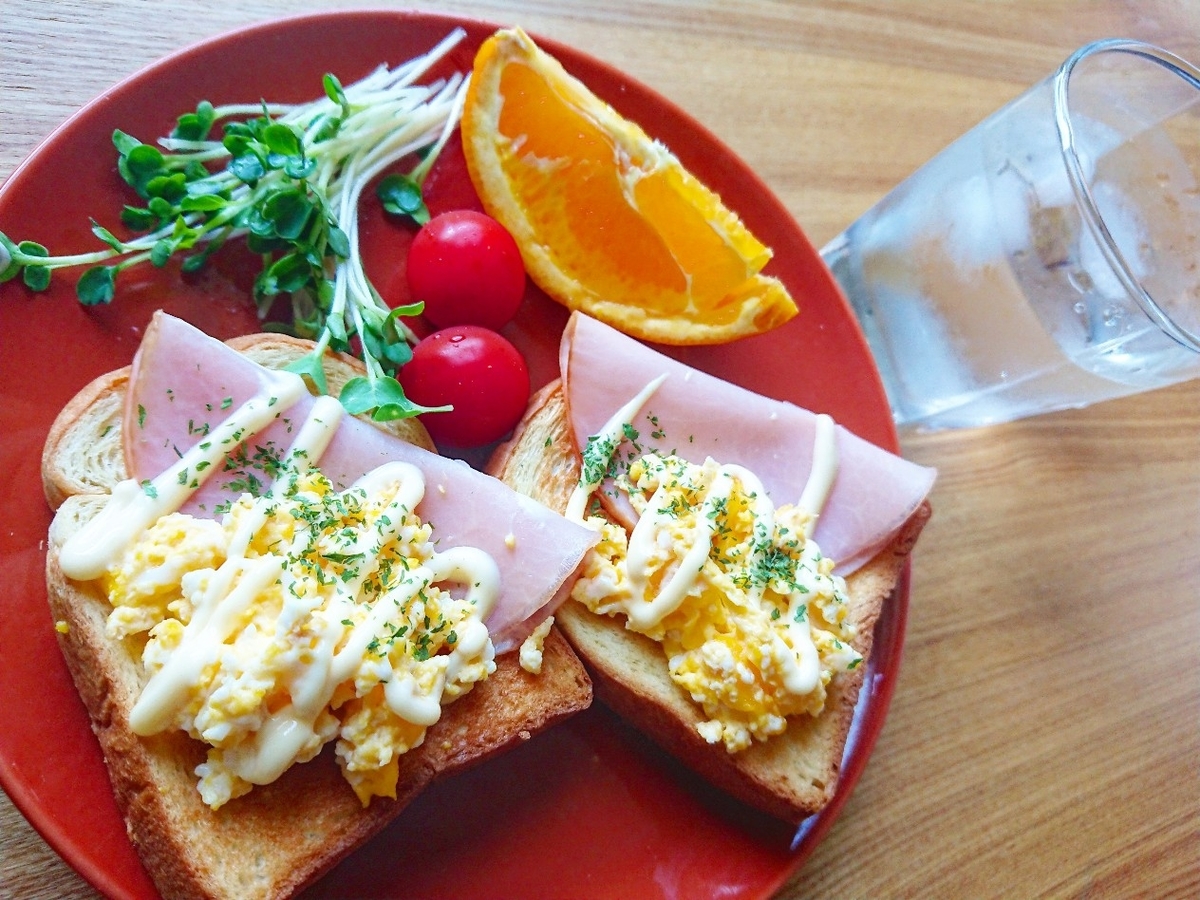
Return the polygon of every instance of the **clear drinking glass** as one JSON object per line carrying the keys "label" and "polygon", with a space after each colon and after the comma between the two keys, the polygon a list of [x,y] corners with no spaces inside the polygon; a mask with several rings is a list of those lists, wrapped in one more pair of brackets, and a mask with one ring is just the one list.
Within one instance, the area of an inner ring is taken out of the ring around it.
{"label": "clear drinking glass", "polygon": [[923,429],[978,426],[1090,403],[1200,376],[1200,69],[1167,51],[1139,42],[1112,38],[1080,48],[1052,75],[948,146],[821,251],[854,308],[879,366],[897,425]]}

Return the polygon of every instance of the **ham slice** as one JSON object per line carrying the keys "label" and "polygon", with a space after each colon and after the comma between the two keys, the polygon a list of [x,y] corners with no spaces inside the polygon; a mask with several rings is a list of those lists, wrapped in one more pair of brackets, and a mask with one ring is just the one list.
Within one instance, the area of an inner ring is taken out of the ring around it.
{"label": "ham slice", "polygon": [[[739,464],[758,475],[776,506],[799,501],[813,464],[816,414],[791,404],[759,395],[682,364],[583,314],[574,313],[566,328],[560,350],[560,362],[571,425],[578,449],[622,406],[659,375],[668,375],[633,422],[637,444],[645,450],[675,453],[695,464],[710,457],[722,464]],[[838,473],[813,535],[824,554],[835,560],[839,574],[852,573],[885,546],[927,498],[936,472],[904,460],[837,426]],[[602,490],[598,493],[609,512],[629,529],[635,524],[635,514],[624,495]],[[631,452],[629,440],[617,452]]]}
{"label": "ham slice", "polygon": [[[387,461],[414,463],[426,476],[426,493],[416,512],[431,525],[439,547],[472,546],[488,552],[499,566],[502,580],[501,594],[487,622],[497,653],[516,647],[566,597],[565,587],[598,537],[593,531],[570,521],[460,461],[448,459],[402,441],[354,417],[346,416],[320,461],[321,471],[340,489]],[[273,396],[283,375],[264,368],[177,318],[156,312],[133,363],[123,428],[128,475],[141,481],[159,475],[238,406],[257,395]],[[306,393],[298,403],[283,411],[272,425],[247,440],[241,447],[249,460],[277,457],[285,451],[313,405],[313,398]],[[221,505],[239,496],[247,476],[244,472],[215,472],[194,495],[184,511],[215,518]],[[252,468],[249,473],[269,485],[270,473]]]}

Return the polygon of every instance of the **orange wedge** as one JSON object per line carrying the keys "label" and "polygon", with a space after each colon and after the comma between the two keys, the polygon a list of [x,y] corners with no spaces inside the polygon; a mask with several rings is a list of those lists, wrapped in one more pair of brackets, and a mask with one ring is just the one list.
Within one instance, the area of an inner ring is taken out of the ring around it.
{"label": "orange wedge", "polygon": [[550,296],[570,309],[579,309],[634,336],[671,345],[720,343],[775,328],[795,315],[797,307],[780,280],[759,274],[772,254],[713,193],[688,172],[667,148],[599,99],[519,29],[499,30],[482,45],[476,57],[461,124],[468,171],[486,210],[514,235],[530,277]]}

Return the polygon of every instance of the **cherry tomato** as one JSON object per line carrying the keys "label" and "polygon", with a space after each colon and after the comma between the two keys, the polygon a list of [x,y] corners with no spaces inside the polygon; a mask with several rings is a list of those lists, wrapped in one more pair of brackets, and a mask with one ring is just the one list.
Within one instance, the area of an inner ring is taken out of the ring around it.
{"label": "cherry tomato", "polygon": [[421,419],[435,441],[457,447],[475,447],[497,440],[510,431],[524,413],[530,392],[530,381],[525,361],[515,347],[498,333],[476,325],[459,325],[437,331],[421,340],[414,348],[412,360],[401,369],[398,377],[408,397],[415,402],[427,406],[453,405],[453,411],[424,414]]}
{"label": "cherry tomato", "polygon": [[425,302],[425,316],[435,327],[442,328],[462,324],[476,324],[498,331],[514,317],[525,292],[526,274],[516,242],[502,225],[485,214],[472,210],[457,210],[436,215],[414,237],[407,257],[407,277],[412,299]]}

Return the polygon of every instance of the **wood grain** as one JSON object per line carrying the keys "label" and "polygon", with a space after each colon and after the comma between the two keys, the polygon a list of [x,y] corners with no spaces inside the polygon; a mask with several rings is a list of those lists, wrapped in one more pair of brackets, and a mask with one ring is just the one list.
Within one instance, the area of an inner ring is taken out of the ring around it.
{"label": "wood grain", "polygon": [[[917,548],[904,665],[888,721],[865,774],[831,833],[778,897],[1192,897],[1200,895],[1200,435],[1200,384],[1196,383],[1072,412],[980,431],[906,437],[905,455],[940,469],[934,518]],[[1100,36],[1136,36],[1200,58],[1200,8],[1187,0],[1059,0],[1043,3],[912,0],[905,3],[639,0],[495,2],[424,3],[424,7],[517,24],[576,46],[629,72],[688,111],[752,164],[820,247],[937,150],[1050,70],[1077,45]],[[144,0],[7,0],[0,14],[0,177],[5,177],[68,114],[130,72],[192,41],[240,25],[295,12],[372,4],[267,0],[226,5]],[[0,897],[89,897],[94,895],[0,796]]]}

